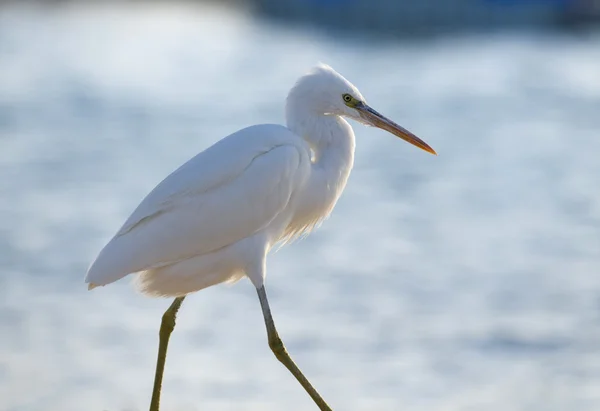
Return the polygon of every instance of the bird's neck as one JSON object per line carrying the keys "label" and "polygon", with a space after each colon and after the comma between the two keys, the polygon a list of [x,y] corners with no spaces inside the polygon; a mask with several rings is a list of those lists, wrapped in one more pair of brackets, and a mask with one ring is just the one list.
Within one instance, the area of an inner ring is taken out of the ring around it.
{"label": "bird's neck", "polygon": [[353,165],[355,146],[355,138],[352,128],[343,118],[333,115],[324,115],[312,114],[295,118],[292,116],[288,116],[288,128],[305,140],[311,148],[313,156],[312,160],[314,168],[323,170],[330,180],[330,178],[344,180],[339,182],[344,184]]}
{"label": "bird's neck", "polygon": [[310,116],[303,116],[301,120],[297,120],[292,117],[288,116],[288,127],[306,141],[312,150],[312,164],[311,175],[306,187],[312,195],[306,195],[299,206],[298,212],[307,220],[307,225],[313,225],[328,214],[333,208],[345,186],[354,162],[355,138],[351,127],[342,117],[331,115],[314,115]]}

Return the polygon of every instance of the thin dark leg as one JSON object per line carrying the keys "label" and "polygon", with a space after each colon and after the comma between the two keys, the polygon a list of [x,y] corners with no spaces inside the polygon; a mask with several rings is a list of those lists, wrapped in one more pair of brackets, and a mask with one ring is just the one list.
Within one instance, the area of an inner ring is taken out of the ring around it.
{"label": "thin dark leg", "polygon": [[325,401],[307,379],[294,362],[288,353],[276,329],[271,313],[267,298],[266,292],[263,286],[257,290],[258,296],[260,301],[267,331],[269,345],[276,357],[293,375],[311,397],[318,407],[323,411],[331,411],[331,409]]}
{"label": "thin dark leg", "polygon": [[175,326],[176,318],[177,313],[185,297],[177,297],[163,315],[159,335],[159,346],[156,369],[153,392],[150,407],[150,411],[159,411],[161,388],[168,345],[170,336]]}

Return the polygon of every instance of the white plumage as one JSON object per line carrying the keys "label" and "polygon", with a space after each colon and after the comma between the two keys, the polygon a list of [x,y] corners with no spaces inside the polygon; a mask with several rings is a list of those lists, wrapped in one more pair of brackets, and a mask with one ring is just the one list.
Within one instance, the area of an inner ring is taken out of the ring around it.
{"label": "white plumage", "polygon": [[[308,231],[329,214],[345,185],[353,160],[354,136],[349,125],[339,117],[329,116],[324,124],[313,124],[314,131],[326,134],[317,139],[303,139],[291,129],[306,126],[306,117],[295,117],[286,127],[268,124],[248,127],[228,136],[194,157],[162,181],[139,205],[89,268],[86,280],[90,288],[111,283],[131,273],[138,273],[138,287],[142,292],[152,295],[174,296],[183,295],[221,282],[234,281],[247,274],[257,288],[262,285],[266,253],[279,241],[289,239]],[[309,103],[312,96],[306,82],[318,87],[324,76],[343,86],[342,92],[360,93],[329,67],[319,66],[309,75],[300,80],[288,98],[288,112],[299,109],[304,113],[313,111],[312,105],[303,106],[303,102]],[[336,155],[335,170],[324,166],[323,161],[328,153],[320,150],[324,145]],[[311,164],[311,157],[316,154],[321,158]],[[330,176],[323,175],[326,170],[335,172]],[[331,131],[343,131],[335,135]]]}
{"label": "white plumage", "polygon": [[[298,193],[305,183],[310,169],[310,159],[307,144],[281,125],[262,125],[247,128],[231,135],[194,157],[161,182],[142,202],[100,254],[89,270],[87,281],[95,285],[104,285],[117,280],[131,273],[140,273],[138,284],[143,292],[161,295],[182,295],[221,282],[237,279],[245,273],[258,274],[249,266],[260,262],[273,244],[282,238],[293,216],[290,201],[293,193]],[[250,277],[255,282],[261,280]]]}
{"label": "white plumage", "polygon": [[[219,283],[236,281],[246,275],[257,288],[272,348],[278,357],[292,372],[322,409],[330,409],[302,375],[285,351],[275,329],[264,288],[266,257],[272,247],[308,232],[329,215],[345,186],[353,164],[355,140],[352,128],[342,117],[348,117],[369,125],[380,127],[431,153],[435,153],[426,143],[369,107],[360,93],[354,86],[328,66],[320,65],[299,80],[289,93],[286,104],[287,127],[276,125],[256,125],[233,133],[197,155],[167,177],[143,200],[90,266],[86,278],[90,289],[108,284],[133,273],[138,276],[137,283],[139,290],[151,296],[178,296],[163,318],[156,379],[151,410],[158,410],[166,346],[178,310],[185,295]],[[163,330],[169,331],[163,339]]]}

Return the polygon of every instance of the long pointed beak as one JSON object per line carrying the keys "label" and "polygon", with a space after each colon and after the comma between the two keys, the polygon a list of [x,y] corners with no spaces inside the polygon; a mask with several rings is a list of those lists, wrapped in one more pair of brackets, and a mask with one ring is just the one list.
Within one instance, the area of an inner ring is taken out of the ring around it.
{"label": "long pointed beak", "polygon": [[363,103],[359,103],[355,108],[359,113],[361,118],[368,124],[379,128],[389,132],[394,135],[401,138],[407,142],[428,152],[434,155],[438,154],[428,144],[412,133],[401,126],[390,120],[367,105]]}

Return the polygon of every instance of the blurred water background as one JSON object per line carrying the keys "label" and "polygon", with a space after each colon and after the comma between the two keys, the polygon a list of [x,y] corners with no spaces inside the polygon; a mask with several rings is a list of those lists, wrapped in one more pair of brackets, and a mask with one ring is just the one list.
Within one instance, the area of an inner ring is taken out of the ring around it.
{"label": "blurred water background", "polygon": [[[356,125],[357,142],[356,165],[345,193],[330,219],[311,237],[270,256],[268,282],[276,322],[292,356],[336,410],[394,410],[580,411],[600,409],[600,35],[599,31],[508,30],[411,37],[340,33],[256,17],[240,8],[221,8],[205,3],[12,3],[0,5],[0,410],[17,411],[144,410],[149,404],[160,316],[169,302],[136,295],[127,280],[88,293],[82,279],[89,263],[144,195],[171,170],[215,141],[244,126],[264,122],[283,122],[283,99],[296,78],[320,60],[330,64],[358,86],[372,106],[421,136],[440,153],[432,157],[380,131]],[[309,398],[269,351],[258,302],[252,285],[245,280],[236,285],[211,287],[185,301],[170,347],[163,394],[163,410],[314,410]]]}

